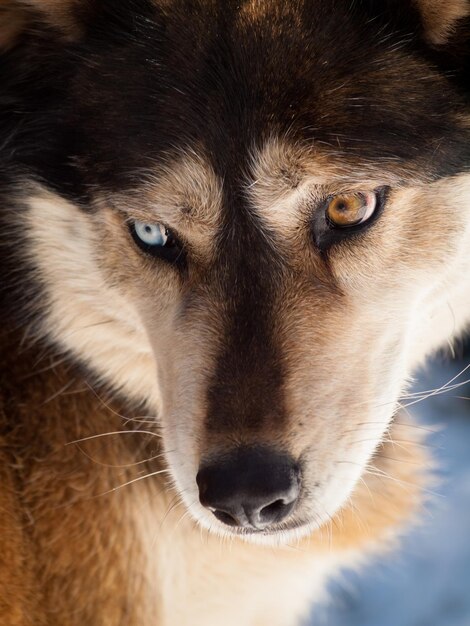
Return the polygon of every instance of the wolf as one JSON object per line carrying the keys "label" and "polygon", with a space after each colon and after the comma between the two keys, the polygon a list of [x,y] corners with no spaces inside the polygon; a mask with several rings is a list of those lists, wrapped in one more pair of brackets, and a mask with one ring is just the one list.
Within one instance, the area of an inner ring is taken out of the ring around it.
{"label": "wolf", "polygon": [[301,624],[313,602],[323,598],[326,580],[344,565],[359,566],[369,554],[390,549],[404,526],[419,514],[427,478],[425,448],[399,407],[413,373],[429,354],[461,335],[470,323],[470,3],[466,0],[3,0],[0,5],[0,269],[2,366],[0,372],[0,616],[4,626],[292,626]]}

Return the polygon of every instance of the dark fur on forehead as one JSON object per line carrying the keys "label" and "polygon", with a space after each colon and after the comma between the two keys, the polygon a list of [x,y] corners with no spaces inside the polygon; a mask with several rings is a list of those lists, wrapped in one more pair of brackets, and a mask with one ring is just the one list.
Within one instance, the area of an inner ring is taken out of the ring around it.
{"label": "dark fur on forehead", "polygon": [[[90,190],[98,187],[113,190],[136,184],[140,167],[149,168],[177,149],[196,144],[204,145],[217,171],[226,177],[241,174],[250,149],[270,135],[284,135],[331,152],[331,157],[350,162],[352,166],[399,167],[414,173],[425,171],[429,177],[449,175],[462,170],[470,164],[469,132],[460,121],[468,108],[463,94],[468,76],[468,50],[462,49],[467,21],[457,30],[455,43],[437,53],[423,44],[419,15],[406,0],[389,0],[379,3],[368,0],[316,0],[229,2],[177,0],[161,4],[147,0],[101,0],[83,5],[81,38],[75,42],[64,41],[40,25],[20,38],[15,48],[3,56],[1,65],[0,130],[7,139],[1,147],[1,161],[37,177],[64,193],[88,202]],[[447,76],[437,71],[442,60]]]}

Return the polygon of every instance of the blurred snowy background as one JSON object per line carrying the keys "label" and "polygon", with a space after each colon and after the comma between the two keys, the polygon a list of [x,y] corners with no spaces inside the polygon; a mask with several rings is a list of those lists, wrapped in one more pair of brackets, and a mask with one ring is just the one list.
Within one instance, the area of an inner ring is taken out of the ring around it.
{"label": "blurred snowy background", "polygon": [[[431,436],[429,443],[440,464],[440,475],[443,481],[437,490],[440,495],[428,508],[424,525],[411,531],[404,539],[399,553],[378,559],[360,573],[345,572],[342,578],[330,585],[331,599],[329,605],[315,609],[315,617],[307,626],[470,626],[470,383],[464,385],[441,395],[435,395],[414,405],[411,410],[421,425],[443,426],[439,433]],[[452,384],[470,380],[470,352],[468,344],[464,356],[451,362],[436,358],[418,378],[414,391],[439,388],[468,367]]]}

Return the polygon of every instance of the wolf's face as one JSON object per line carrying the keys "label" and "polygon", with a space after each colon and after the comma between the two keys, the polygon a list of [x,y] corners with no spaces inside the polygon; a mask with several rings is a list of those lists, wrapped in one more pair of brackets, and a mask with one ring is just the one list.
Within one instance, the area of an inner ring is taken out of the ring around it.
{"label": "wolf's face", "polygon": [[[391,422],[411,368],[462,325],[452,306],[461,297],[452,277],[469,270],[470,220],[470,117],[462,94],[463,72],[454,71],[455,82],[443,77],[420,36],[419,15],[375,15],[368,2],[324,2],[162,3],[139,2],[121,14],[104,3],[77,42],[61,44],[60,55],[48,50],[63,85],[48,83],[30,123],[37,147],[25,144],[16,157],[26,172],[33,170],[37,180],[18,194],[27,210],[14,218],[29,241],[25,255],[41,285],[43,328],[58,343],[80,357],[116,389],[157,411],[169,468],[178,491],[194,517],[211,530],[260,537],[310,531],[328,521],[347,500]],[[10,53],[7,73],[21,54],[21,46]],[[46,45],[44,35],[36,35],[31,45],[37,50]],[[20,88],[8,73],[11,92],[19,98]],[[24,71],[35,87],[42,78]]]}

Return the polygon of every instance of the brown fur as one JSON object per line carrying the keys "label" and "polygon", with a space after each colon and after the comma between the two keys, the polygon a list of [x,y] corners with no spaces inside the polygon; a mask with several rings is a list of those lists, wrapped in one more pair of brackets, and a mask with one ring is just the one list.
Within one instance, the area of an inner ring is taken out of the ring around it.
{"label": "brown fur", "polygon": [[469,0],[415,0],[422,14],[424,23],[427,33],[428,40],[434,44],[442,44],[446,42],[456,27],[459,21],[470,14],[470,4]]}
{"label": "brown fur", "polygon": [[8,50],[15,42],[18,36],[23,30],[25,28],[26,20],[25,15],[17,10],[9,0],[3,0],[0,4],[0,50]]}
{"label": "brown fur", "polygon": [[[173,493],[167,491],[165,475],[150,477],[106,494],[118,486],[162,467],[158,460],[132,466],[159,453],[158,437],[131,431],[135,428],[120,417],[127,414],[125,406],[107,406],[102,391],[92,392],[86,379],[68,364],[53,365],[56,356],[23,347],[20,355],[16,351],[17,341],[3,339],[2,400],[2,456],[0,566],[2,623],[11,626],[70,626],[79,624],[176,626],[219,623],[220,613],[204,599],[209,592],[228,615],[238,602],[236,577],[241,576],[246,559],[253,574],[248,588],[240,587],[249,621],[236,623],[287,626],[307,609],[310,593],[315,587],[315,568],[323,565],[327,569],[340,557],[343,550],[357,552],[387,539],[418,507],[422,460],[422,450],[410,443],[384,444],[373,465],[392,475],[391,479],[371,476],[358,489],[350,505],[328,525],[292,548],[262,548],[234,540],[225,544],[201,531],[188,519]],[[164,598],[154,596],[146,562],[150,558],[158,559],[155,572],[164,588],[178,586]],[[138,509],[148,507],[154,524],[145,544],[135,520],[148,514]],[[129,434],[113,435],[73,444],[75,440],[124,429]],[[304,591],[291,597],[284,590],[303,579]],[[223,577],[217,576],[218,562],[223,566]],[[140,428],[149,432],[148,423]]]}
{"label": "brown fur", "polygon": [[0,0],[0,48],[11,46],[18,35],[32,24],[36,20],[47,24],[61,32],[67,38],[76,38],[80,32],[80,22],[75,12],[82,10],[90,4],[85,0]]}

